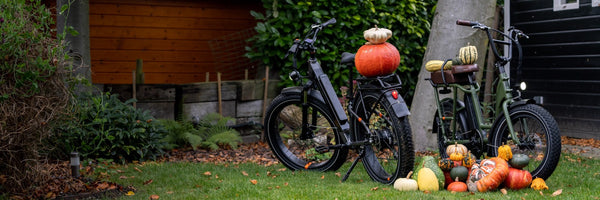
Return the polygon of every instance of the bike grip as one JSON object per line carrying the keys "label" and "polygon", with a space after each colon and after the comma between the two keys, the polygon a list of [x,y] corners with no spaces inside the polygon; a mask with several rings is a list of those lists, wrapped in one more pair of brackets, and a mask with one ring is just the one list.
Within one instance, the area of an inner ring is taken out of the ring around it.
{"label": "bike grip", "polygon": [[335,18],[331,18],[331,19],[320,25],[323,27],[325,27],[332,24],[336,23],[336,19]]}
{"label": "bike grip", "polygon": [[457,25],[468,26],[474,26],[478,24],[476,22],[472,22],[467,20],[457,20],[456,23]]}

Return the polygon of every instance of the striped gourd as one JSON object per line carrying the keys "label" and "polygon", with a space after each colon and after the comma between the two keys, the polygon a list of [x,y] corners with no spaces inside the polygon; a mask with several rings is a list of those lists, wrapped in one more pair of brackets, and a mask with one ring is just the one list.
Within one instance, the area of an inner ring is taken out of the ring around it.
{"label": "striped gourd", "polygon": [[460,48],[459,51],[458,60],[460,60],[461,64],[468,65],[475,63],[477,59],[478,54],[477,53],[477,49],[475,46],[467,45],[467,46]]}
{"label": "striped gourd", "polygon": [[[432,72],[440,70],[442,65],[445,62],[441,60],[431,60],[426,63],[426,70],[429,70],[427,71]],[[452,67],[452,61],[448,61],[444,67],[445,70],[453,68]]]}

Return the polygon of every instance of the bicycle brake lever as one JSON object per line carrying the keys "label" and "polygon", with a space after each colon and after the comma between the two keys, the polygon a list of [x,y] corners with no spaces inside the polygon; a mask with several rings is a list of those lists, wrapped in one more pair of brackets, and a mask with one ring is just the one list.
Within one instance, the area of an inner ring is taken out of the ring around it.
{"label": "bicycle brake lever", "polygon": [[300,42],[300,40],[299,39],[295,39],[294,42],[294,43],[287,52],[284,58],[285,60],[289,55],[290,53],[295,54],[297,51],[298,46]]}

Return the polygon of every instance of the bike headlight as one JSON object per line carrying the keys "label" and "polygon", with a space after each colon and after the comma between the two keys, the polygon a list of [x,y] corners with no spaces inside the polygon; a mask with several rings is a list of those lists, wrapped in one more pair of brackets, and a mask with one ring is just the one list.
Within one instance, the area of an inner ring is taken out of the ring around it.
{"label": "bike headlight", "polygon": [[524,91],[525,89],[526,91],[527,86],[528,85],[524,82],[521,82],[520,85],[520,89]]}

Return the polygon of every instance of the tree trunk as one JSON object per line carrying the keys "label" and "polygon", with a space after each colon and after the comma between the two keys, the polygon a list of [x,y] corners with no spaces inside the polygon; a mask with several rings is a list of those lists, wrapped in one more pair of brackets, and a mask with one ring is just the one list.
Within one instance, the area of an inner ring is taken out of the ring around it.
{"label": "tree trunk", "polygon": [[441,0],[437,2],[436,12],[433,21],[427,47],[420,72],[419,77],[411,107],[410,123],[412,128],[414,145],[416,151],[431,150],[437,150],[437,136],[433,134],[431,129],[434,114],[436,110],[433,87],[424,79],[430,77],[430,73],[424,67],[426,62],[430,60],[443,60],[456,57],[459,48],[469,43],[477,47],[480,57],[476,63],[483,68],[485,61],[485,51],[488,44],[487,36],[484,32],[473,29],[469,27],[456,25],[456,20],[460,19],[464,20],[477,21],[484,24],[491,24],[496,6],[496,0],[480,0],[475,2],[458,0]]}
{"label": "tree trunk", "polygon": [[[75,76],[84,77],[91,82],[91,69],[89,29],[89,0],[78,0],[74,1],[70,0],[57,0],[57,29],[58,33],[62,33],[68,26],[72,26],[79,34],[75,35],[67,34],[65,39],[68,43],[68,53],[72,58],[74,73]],[[82,86],[77,86],[75,93],[85,92],[86,88]],[[62,5],[69,5],[68,9],[61,15],[60,13]]]}

